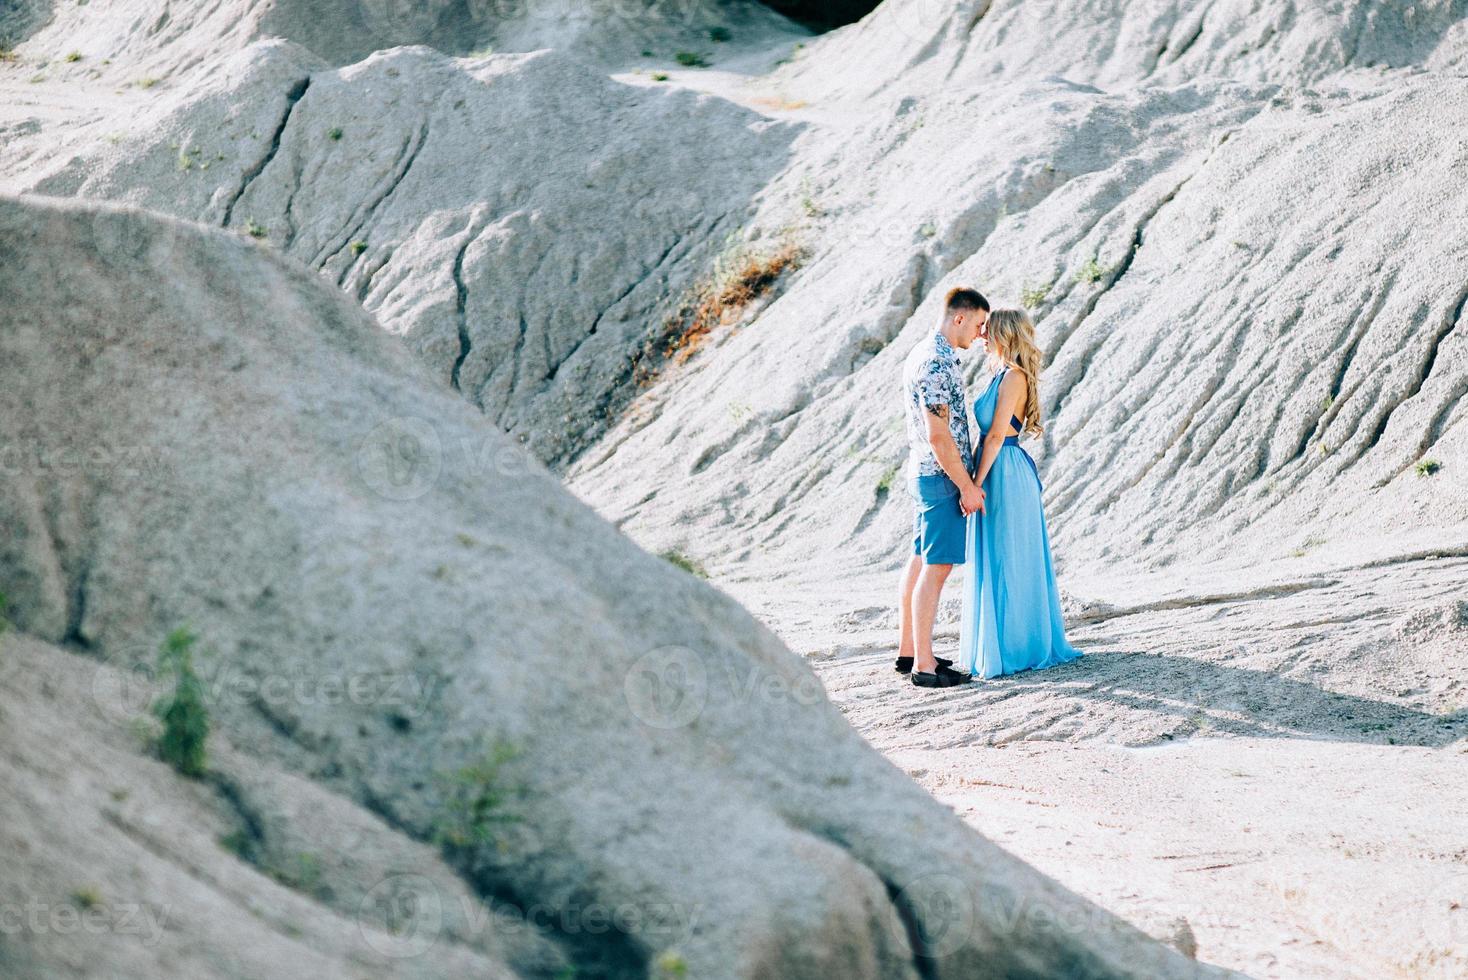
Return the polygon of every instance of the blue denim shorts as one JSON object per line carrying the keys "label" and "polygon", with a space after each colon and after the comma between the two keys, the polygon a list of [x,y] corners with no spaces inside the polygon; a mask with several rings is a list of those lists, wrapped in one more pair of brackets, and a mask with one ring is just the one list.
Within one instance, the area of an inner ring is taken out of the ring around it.
{"label": "blue denim shorts", "polygon": [[915,502],[914,554],[921,556],[925,565],[960,565],[966,562],[967,520],[960,507],[960,493],[956,485],[945,475],[918,476],[909,481],[908,489]]}

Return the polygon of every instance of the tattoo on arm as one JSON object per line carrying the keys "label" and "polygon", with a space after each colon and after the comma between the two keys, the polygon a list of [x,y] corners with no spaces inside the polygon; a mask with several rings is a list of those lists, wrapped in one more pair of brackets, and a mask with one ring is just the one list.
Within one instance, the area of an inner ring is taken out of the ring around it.
{"label": "tattoo on arm", "polygon": [[949,416],[949,406],[945,404],[930,404],[926,406],[928,412],[940,420],[947,422]]}

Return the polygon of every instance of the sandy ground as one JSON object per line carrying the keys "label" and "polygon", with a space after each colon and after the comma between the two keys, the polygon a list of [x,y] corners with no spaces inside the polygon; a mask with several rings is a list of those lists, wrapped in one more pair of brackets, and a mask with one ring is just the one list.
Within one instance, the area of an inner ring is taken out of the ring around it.
{"label": "sandy ground", "polygon": [[[1196,938],[1199,958],[1261,977],[1459,977],[1468,970],[1468,559],[1444,558],[1344,569],[1270,582],[1237,571],[1180,585],[1173,576],[1143,576],[1112,584],[1132,601],[1105,595],[1073,607],[1071,638],[1089,655],[1072,665],[942,692],[917,692],[893,673],[895,616],[887,593],[891,572],[856,573],[828,583],[811,576],[774,591],[750,578],[725,584],[815,664],[831,697],[874,745],[983,833],[1068,886],[1156,935],[1176,932],[1180,916]],[[938,645],[954,647],[956,585],[951,585]]]}

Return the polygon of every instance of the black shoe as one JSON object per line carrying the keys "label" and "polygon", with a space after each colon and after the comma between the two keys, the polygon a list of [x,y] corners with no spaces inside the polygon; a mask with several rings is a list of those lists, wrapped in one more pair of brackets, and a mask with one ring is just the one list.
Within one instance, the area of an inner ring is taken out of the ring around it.
{"label": "black shoe", "polygon": [[946,670],[940,666],[937,673],[928,673],[913,671],[910,676],[911,682],[914,686],[928,688],[946,688],[963,685],[970,680],[970,676]]}
{"label": "black shoe", "polygon": [[[910,657],[896,657],[895,667],[896,671],[901,674],[907,674],[911,673],[914,663],[914,658]],[[940,668],[951,667],[954,661],[939,657],[934,657]]]}

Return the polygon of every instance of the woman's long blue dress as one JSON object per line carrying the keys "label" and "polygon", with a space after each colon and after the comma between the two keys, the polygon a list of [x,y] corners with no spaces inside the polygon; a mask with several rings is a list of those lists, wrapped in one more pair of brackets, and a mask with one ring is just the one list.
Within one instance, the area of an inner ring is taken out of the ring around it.
{"label": "woman's long blue dress", "polygon": [[[1007,438],[983,484],[986,510],[968,517],[968,556],[962,614],[959,667],[986,678],[1064,664],[1083,655],[1067,642],[1041,499],[1041,485],[1035,464],[1015,435]],[[1005,372],[1000,372],[974,404],[975,419],[982,433],[993,427],[1000,384]],[[1022,422],[1016,418],[1004,430],[1022,431]]]}

